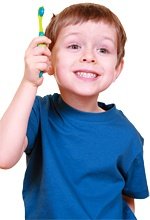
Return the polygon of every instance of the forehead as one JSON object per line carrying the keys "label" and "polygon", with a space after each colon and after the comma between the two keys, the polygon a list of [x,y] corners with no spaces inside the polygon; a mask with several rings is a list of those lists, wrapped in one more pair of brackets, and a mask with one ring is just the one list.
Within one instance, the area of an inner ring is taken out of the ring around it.
{"label": "forehead", "polygon": [[117,34],[116,30],[114,26],[109,24],[105,22],[95,22],[89,21],[87,22],[81,23],[73,25],[69,25],[65,27],[61,28],[60,32],[59,33],[58,38],[61,37],[66,38],[72,36],[81,36],[89,38],[95,38],[104,37],[109,39],[115,42],[117,41]]}

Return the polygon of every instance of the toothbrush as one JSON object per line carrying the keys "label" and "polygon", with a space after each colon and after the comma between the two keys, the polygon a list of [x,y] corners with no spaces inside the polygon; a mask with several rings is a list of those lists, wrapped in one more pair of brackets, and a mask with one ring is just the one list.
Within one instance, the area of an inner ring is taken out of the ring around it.
{"label": "toothbrush", "polygon": [[[43,29],[42,20],[44,13],[44,7],[42,6],[43,7],[39,7],[38,11],[38,15],[39,27],[39,36],[44,36],[44,32]],[[39,76],[40,79],[43,75],[43,71],[40,71]],[[38,45],[42,45],[44,44],[40,44]]]}

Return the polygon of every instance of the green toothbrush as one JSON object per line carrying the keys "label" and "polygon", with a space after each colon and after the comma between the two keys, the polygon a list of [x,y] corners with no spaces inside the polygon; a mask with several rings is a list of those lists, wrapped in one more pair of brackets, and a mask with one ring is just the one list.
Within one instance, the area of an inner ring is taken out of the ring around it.
{"label": "green toothbrush", "polygon": [[[43,7],[39,7],[38,11],[38,15],[39,27],[39,36],[44,36],[43,25],[42,24],[42,20],[44,13],[44,7],[42,6]],[[39,75],[40,79],[43,75],[43,71],[40,71]],[[44,44],[40,44],[38,45],[42,45]]]}

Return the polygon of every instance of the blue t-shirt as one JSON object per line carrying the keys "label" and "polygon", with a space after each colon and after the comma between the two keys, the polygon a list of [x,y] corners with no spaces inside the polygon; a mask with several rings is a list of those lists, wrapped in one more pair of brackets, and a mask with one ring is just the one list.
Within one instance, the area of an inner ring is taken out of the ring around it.
{"label": "blue t-shirt", "polygon": [[143,139],[136,129],[120,110],[117,110],[115,104],[106,105],[103,103],[98,103],[100,107],[107,111],[100,113],[92,113],[82,112],[75,109],[66,104],[58,94],[42,97],[37,96],[29,120],[27,133],[28,141],[28,146],[26,150],[27,160],[27,169],[25,174],[23,190],[23,197],[25,205],[25,212],[26,220],[33,220],[64,219],[123,219],[136,219],[136,218],[122,197],[122,193],[130,197],[137,198],[146,198],[148,195],[148,191],[145,174],[143,159]]}

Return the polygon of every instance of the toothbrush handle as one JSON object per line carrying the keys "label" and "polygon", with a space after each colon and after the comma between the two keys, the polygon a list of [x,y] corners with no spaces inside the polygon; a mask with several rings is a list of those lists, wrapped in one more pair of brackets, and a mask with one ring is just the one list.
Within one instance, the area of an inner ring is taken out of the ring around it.
{"label": "toothbrush handle", "polygon": [[44,32],[39,32],[39,36],[44,36],[45,35]]}
{"label": "toothbrush handle", "polygon": [[43,75],[43,71],[40,71],[39,76],[40,79]]}
{"label": "toothbrush handle", "polygon": [[[43,71],[40,71],[39,76],[40,79],[43,75]],[[39,32],[39,36],[44,36],[44,32]],[[42,45],[44,44],[40,44],[38,45]]]}

